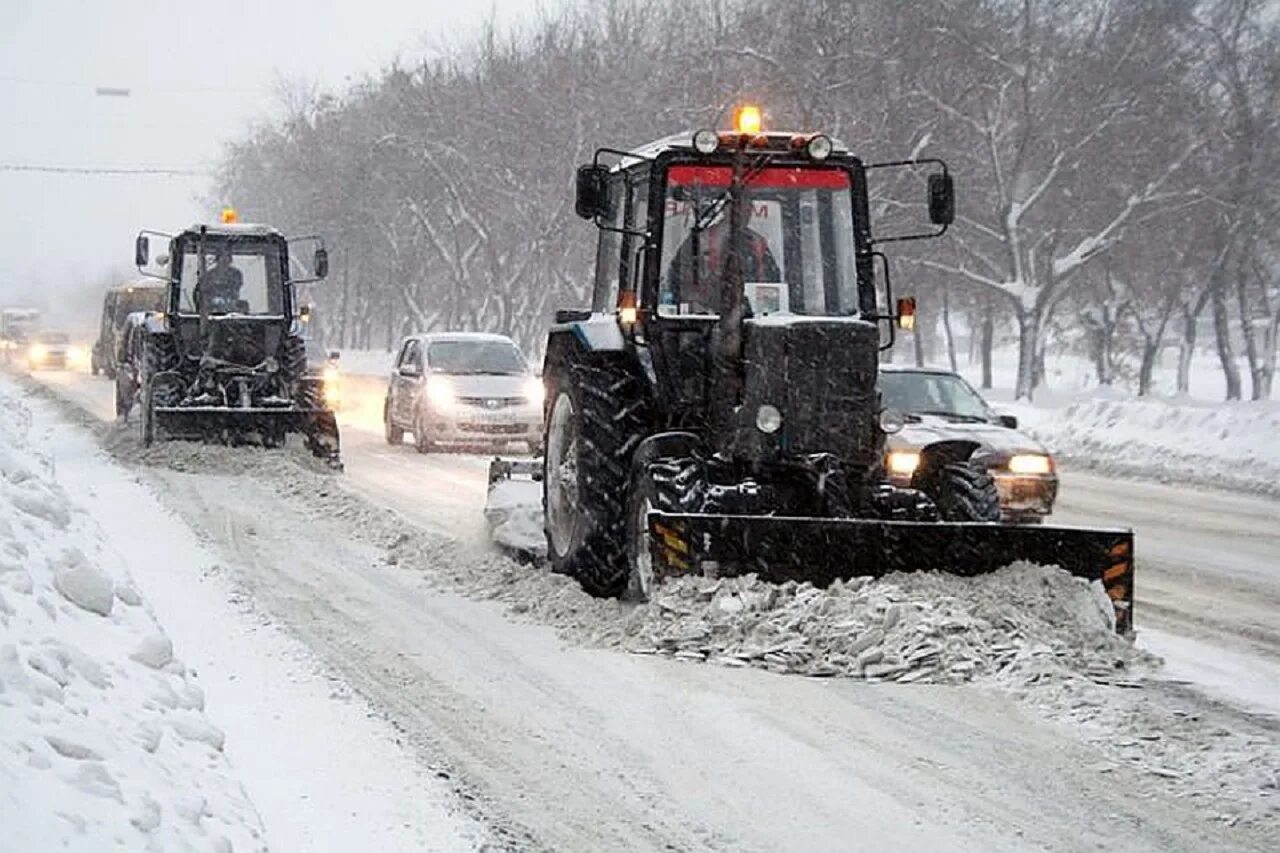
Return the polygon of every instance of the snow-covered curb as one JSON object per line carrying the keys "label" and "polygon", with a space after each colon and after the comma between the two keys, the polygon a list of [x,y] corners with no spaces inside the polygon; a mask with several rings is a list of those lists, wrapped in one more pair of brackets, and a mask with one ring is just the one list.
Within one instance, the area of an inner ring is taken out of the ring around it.
{"label": "snow-covered curb", "polygon": [[260,820],[222,751],[225,736],[204,714],[204,693],[134,586],[122,557],[105,544],[103,532],[54,481],[51,460],[34,457],[28,443],[29,412],[10,399],[0,411],[0,757],[0,825],[6,850],[192,849],[222,851],[265,850]]}
{"label": "snow-covered curb", "polygon": [[1101,471],[1162,481],[1190,482],[1280,497],[1280,403],[1264,402],[1207,403],[1156,398],[1141,399],[1094,392],[1087,396],[1053,409],[1034,405],[1000,406],[1002,410],[1015,411],[1022,426],[1062,459]]}

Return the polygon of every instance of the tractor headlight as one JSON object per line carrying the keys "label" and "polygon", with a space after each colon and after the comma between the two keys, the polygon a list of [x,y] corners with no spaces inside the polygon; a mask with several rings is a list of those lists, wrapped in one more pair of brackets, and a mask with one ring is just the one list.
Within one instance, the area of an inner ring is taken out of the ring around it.
{"label": "tractor headlight", "polygon": [[769,404],[764,404],[759,407],[756,414],[755,423],[757,427],[762,433],[769,434],[777,432],[780,428],[782,424],[782,415],[779,409]]}
{"label": "tractor headlight", "polygon": [[823,134],[817,134],[810,139],[806,145],[806,153],[812,160],[819,161],[823,161],[829,157],[833,149],[833,144],[830,138]]}
{"label": "tractor headlight", "polygon": [[887,407],[882,409],[879,415],[879,425],[883,432],[887,434],[895,434],[901,431],[904,427],[906,423],[905,415],[897,409]]}
{"label": "tractor headlight", "polygon": [[887,454],[886,467],[891,474],[902,475],[912,475],[920,465],[920,453],[915,451],[894,451]]}
{"label": "tractor headlight", "polygon": [[1011,457],[1008,464],[1009,471],[1014,474],[1025,475],[1041,475],[1051,473],[1052,469],[1052,463],[1049,456],[1041,454],[1016,454]]}
{"label": "tractor headlight", "polygon": [[528,403],[537,407],[541,408],[545,399],[545,387],[539,377],[530,377],[525,386],[524,395]]}
{"label": "tractor headlight", "polygon": [[715,130],[709,129],[703,129],[696,132],[693,137],[693,145],[696,151],[702,154],[712,154],[719,148],[719,135]]}
{"label": "tractor headlight", "polygon": [[426,387],[428,402],[437,411],[446,413],[452,411],[456,402],[456,396],[453,388],[447,380],[439,377],[431,377],[428,381]]}

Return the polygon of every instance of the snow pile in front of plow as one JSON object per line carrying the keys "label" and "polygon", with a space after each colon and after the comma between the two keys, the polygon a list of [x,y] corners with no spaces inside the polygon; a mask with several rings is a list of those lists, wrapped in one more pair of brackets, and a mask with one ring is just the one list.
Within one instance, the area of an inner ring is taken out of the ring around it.
{"label": "snow pile in front of plow", "polygon": [[1111,681],[1152,660],[1115,633],[1111,606],[1100,588],[1056,569],[1021,563],[973,579],[935,572],[893,574],[882,579],[854,578],[823,590],[804,583],[768,584],[752,576],[725,579],[683,578],[663,585],[647,608],[638,610],[628,626],[628,649],[813,676],[847,676],[879,681],[960,683],[982,678],[1018,686],[1063,672]]}
{"label": "snow pile in front of plow", "polygon": [[0,412],[0,824],[5,850],[175,849],[220,851],[264,849],[260,820],[223,753],[223,733],[205,717],[203,692],[136,590],[119,555],[107,547],[102,531],[53,480],[52,463],[35,455],[27,441],[30,414],[11,400]]}

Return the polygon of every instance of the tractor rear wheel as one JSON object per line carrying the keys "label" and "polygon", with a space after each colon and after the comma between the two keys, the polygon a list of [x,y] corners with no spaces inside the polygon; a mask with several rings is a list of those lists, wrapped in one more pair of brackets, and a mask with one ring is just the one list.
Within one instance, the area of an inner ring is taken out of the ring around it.
{"label": "tractor rear wheel", "polygon": [[1001,520],[1001,512],[999,495],[994,479],[986,467],[972,462],[955,462],[944,465],[937,473],[932,496],[936,502],[941,518],[946,521],[997,522]]}
{"label": "tractor rear wheel", "polygon": [[627,515],[632,453],[647,433],[647,406],[642,384],[633,373],[617,363],[571,364],[548,377],[550,404],[546,427],[544,497],[548,554],[553,570],[575,577],[587,592],[599,596],[620,596],[627,588],[630,571],[628,556]]}

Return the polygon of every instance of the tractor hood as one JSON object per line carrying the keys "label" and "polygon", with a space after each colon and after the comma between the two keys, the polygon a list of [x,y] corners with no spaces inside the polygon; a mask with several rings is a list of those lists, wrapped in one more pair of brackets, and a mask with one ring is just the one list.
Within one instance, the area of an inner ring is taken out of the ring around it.
{"label": "tractor hood", "polygon": [[962,421],[934,415],[909,415],[912,419],[900,432],[889,437],[887,444],[891,450],[920,449],[939,442],[956,440],[973,441],[1000,453],[1046,453],[1044,446],[1021,431],[986,422],[978,423]]}

